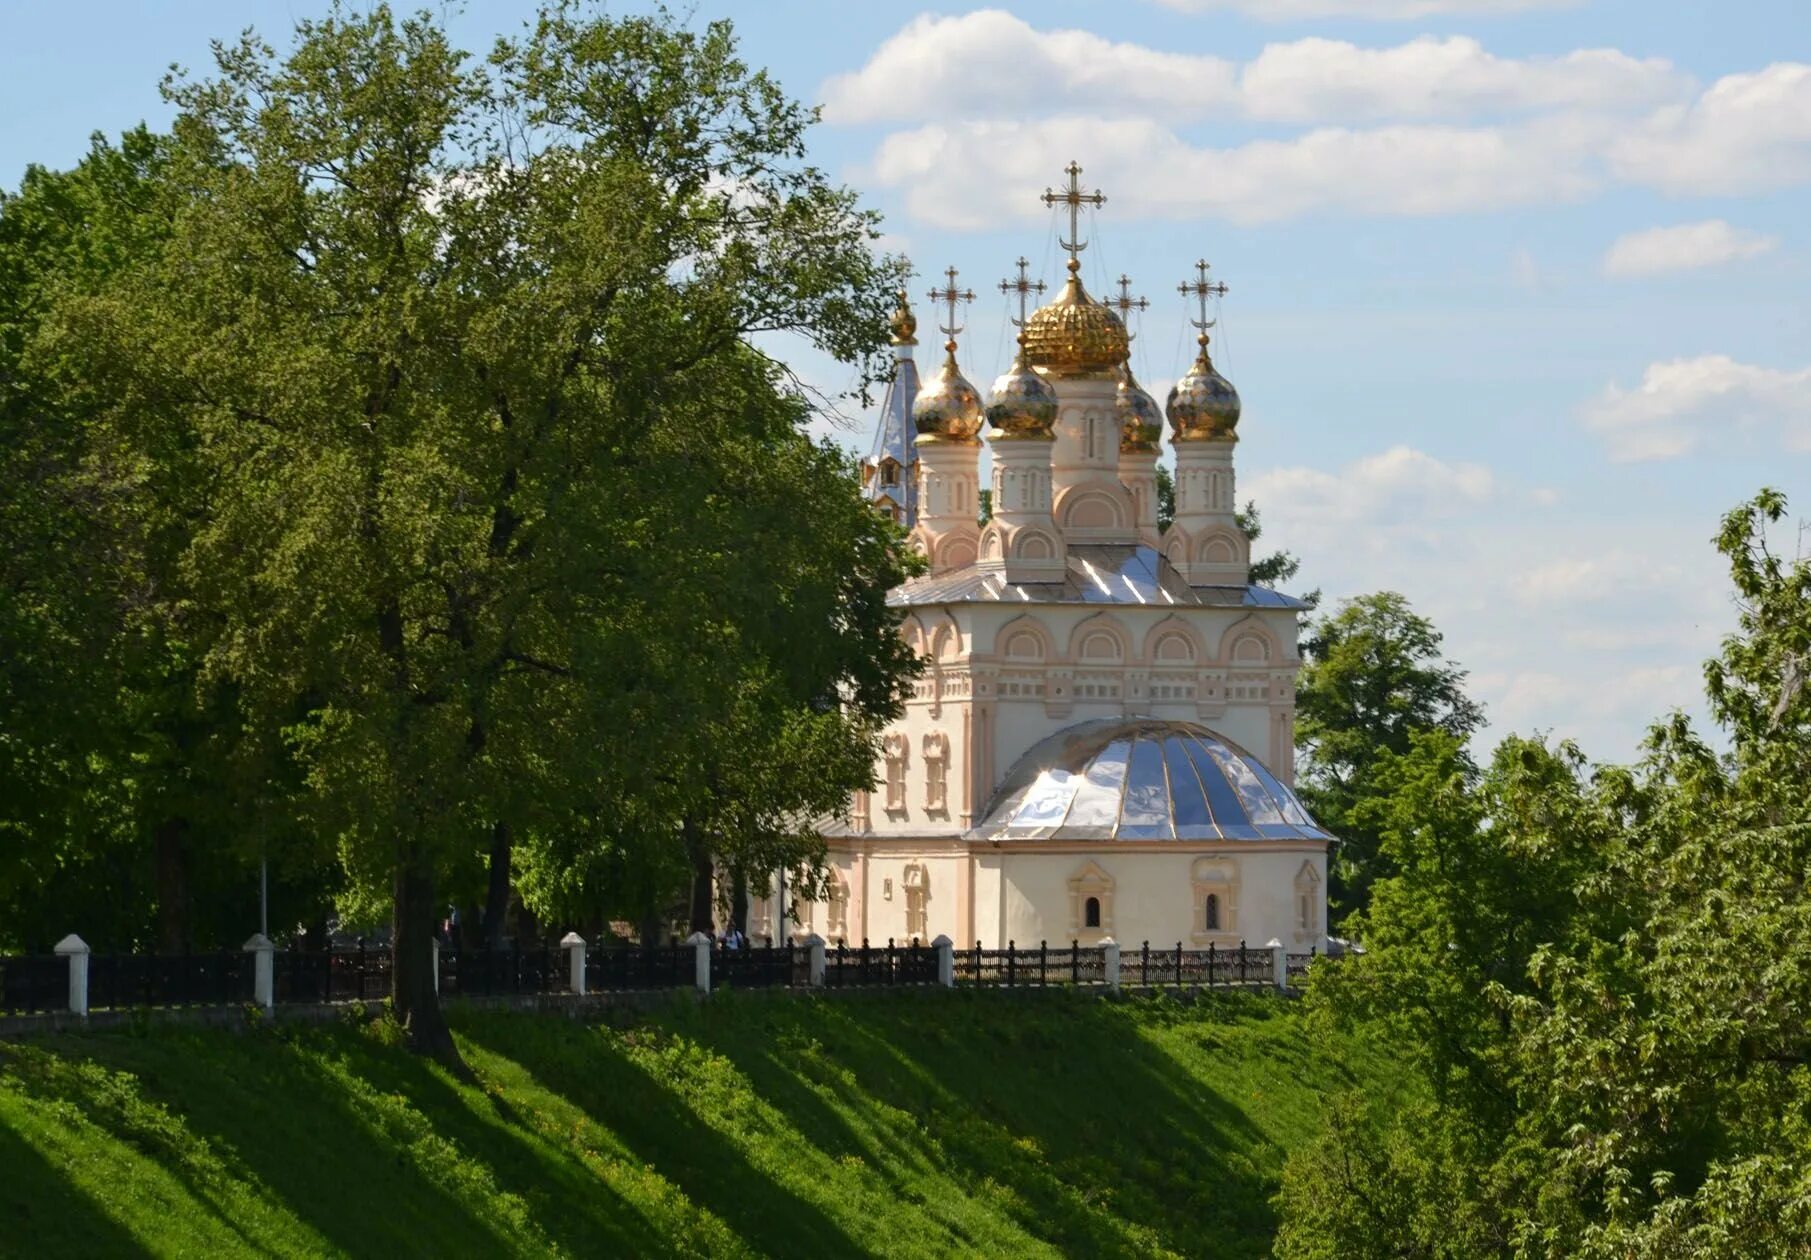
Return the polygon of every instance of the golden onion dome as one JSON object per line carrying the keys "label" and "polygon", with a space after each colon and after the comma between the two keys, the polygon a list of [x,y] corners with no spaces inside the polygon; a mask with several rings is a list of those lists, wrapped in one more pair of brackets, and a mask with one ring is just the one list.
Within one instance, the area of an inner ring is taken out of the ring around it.
{"label": "golden onion dome", "polygon": [[892,344],[909,346],[916,344],[916,320],[908,305],[908,296],[904,289],[898,291],[898,305],[889,320]]}
{"label": "golden onion dome", "polygon": [[1233,440],[1241,411],[1241,400],[1233,385],[1213,367],[1207,348],[1208,338],[1204,334],[1198,338],[1200,351],[1193,365],[1171,390],[1166,407],[1174,441]]}
{"label": "golden onion dome", "polygon": [[955,358],[956,342],[952,340],[946,343],[946,359],[936,375],[920,389],[913,404],[912,415],[917,434],[924,438],[940,438],[958,441],[973,441],[980,430],[984,416],[982,400],[976,388],[962,376]]}
{"label": "golden onion dome", "polygon": [[1048,438],[1053,436],[1059,401],[1053,387],[1025,364],[1025,336],[1019,338],[1019,349],[1007,371],[994,381],[986,413],[993,439]]}
{"label": "golden onion dome", "polygon": [[1150,394],[1142,388],[1134,377],[1128,364],[1123,367],[1117,393],[1116,407],[1121,429],[1121,453],[1156,453],[1165,415]]}
{"label": "golden onion dome", "polygon": [[1069,262],[1069,277],[1057,299],[1038,309],[1027,321],[1024,336],[1024,362],[1057,378],[1107,377],[1128,357],[1129,340],[1124,325],[1112,311],[1088,297],[1079,279],[1079,262],[1072,257]]}

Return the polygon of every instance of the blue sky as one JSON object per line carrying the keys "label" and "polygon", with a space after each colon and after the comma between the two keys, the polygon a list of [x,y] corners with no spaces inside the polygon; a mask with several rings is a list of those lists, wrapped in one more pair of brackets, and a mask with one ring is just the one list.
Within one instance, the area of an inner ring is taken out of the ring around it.
{"label": "blue sky", "polygon": [[[1034,197],[1073,156],[1110,198],[1093,223],[1084,274],[1095,291],[1124,271],[1153,303],[1140,325],[1133,366],[1158,397],[1189,359],[1178,283],[1202,255],[1229,284],[1215,358],[1243,393],[1240,489],[1260,503],[1270,542],[1303,556],[1301,584],[1337,597],[1391,586],[1436,620],[1489,710],[1495,732],[1545,730],[1578,737],[1594,757],[1628,758],[1647,721],[1676,705],[1697,709],[1701,663],[1734,618],[1710,537],[1721,512],[1765,483],[1781,486],[1811,513],[1811,9],[1798,0],[1689,4],[1599,0],[1078,0],[937,9],[797,0],[700,1],[697,16],[735,18],[747,57],[826,110],[813,155],[886,213],[889,238],[930,278],[952,262],[978,293],[960,359],[983,388],[1004,365],[1010,344],[996,284],[1022,252],[1053,282],[1061,271],[1050,219]],[[206,68],[208,40],[253,24],[280,44],[293,20],[323,6],[290,3],[0,4],[0,185],[13,186],[27,163],[72,164],[90,132],[167,119],[156,84],[170,62]],[[469,48],[518,26],[530,5],[477,3],[447,19]],[[850,383],[838,365],[800,355],[800,374],[832,390]],[[824,427],[856,447],[868,437],[856,428]]]}

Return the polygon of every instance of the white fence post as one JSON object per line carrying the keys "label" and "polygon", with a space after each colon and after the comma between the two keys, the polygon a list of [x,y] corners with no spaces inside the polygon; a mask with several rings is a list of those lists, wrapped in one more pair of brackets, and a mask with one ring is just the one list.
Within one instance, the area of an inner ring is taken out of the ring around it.
{"label": "white fence post", "polygon": [[711,989],[711,963],[712,937],[701,931],[696,931],[686,940],[695,951],[695,986],[701,994],[708,994]]}
{"label": "white fence post", "polygon": [[952,940],[946,935],[940,935],[931,943],[936,952],[938,984],[943,987],[954,987],[954,948]]}
{"label": "white fence post", "polygon": [[1286,948],[1277,938],[1273,938],[1267,943],[1272,955],[1274,985],[1280,991],[1286,991],[1288,987],[1287,956]]}
{"label": "white fence post", "polygon": [[88,1013],[88,987],[90,948],[78,935],[71,934],[54,946],[54,954],[68,958],[69,982],[68,1008],[74,1014],[85,1017]]}
{"label": "white fence post", "polygon": [[820,988],[824,986],[826,967],[826,951],[825,940],[813,931],[805,937],[802,942],[808,953],[808,982],[811,988]]}
{"label": "white fence post", "polygon": [[577,996],[584,996],[586,992],[586,964],[587,942],[575,932],[570,932],[559,942],[568,954],[569,984],[570,991]]}
{"label": "white fence post", "polygon": [[262,933],[256,933],[243,945],[243,951],[254,954],[254,1003],[268,1011],[274,1007],[274,944]]}
{"label": "white fence post", "polygon": [[431,962],[433,991],[437,997],[440,992],[441,956],[441,944],[439,936],[435,935],[431,939]]}
{"label": "white fence post", "polygon": [[1111,992],[1118,993],[1121,987],[1121,948],[1118,942],[1109,936],[1100,941],[1103,952],[1103,967],[1105,984]]}

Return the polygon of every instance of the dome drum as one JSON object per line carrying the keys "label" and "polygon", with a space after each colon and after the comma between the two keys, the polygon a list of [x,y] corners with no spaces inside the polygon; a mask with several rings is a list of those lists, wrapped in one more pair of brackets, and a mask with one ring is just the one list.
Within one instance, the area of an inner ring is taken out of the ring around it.
{"label": "dome drum", "polygon": [[986,840],[1328,841],[1332,839],[1308,814],[1295,794],[1250,753],[1200,725],[1169,720],[1108,718],[1081,723],[1054,734],[1030,749],[1011,770],[971,837]]}

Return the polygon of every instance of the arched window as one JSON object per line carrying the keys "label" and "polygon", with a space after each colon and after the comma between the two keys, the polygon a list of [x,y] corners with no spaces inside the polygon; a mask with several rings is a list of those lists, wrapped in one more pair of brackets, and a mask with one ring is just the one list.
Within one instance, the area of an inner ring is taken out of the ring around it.
{"label": "arched window", "polygon": [[1204,906],[1204,926],[1207,931],[1217,931],[1220,927],[1220,904],[1218,894],[1210,894],[1206,896]]}
{"label": "arched window", "polygon": [[1086,899],[1084,915],[1084,927],[1097,930],[1101,925],[1101,906],[1099,897],[1090,896]]}

